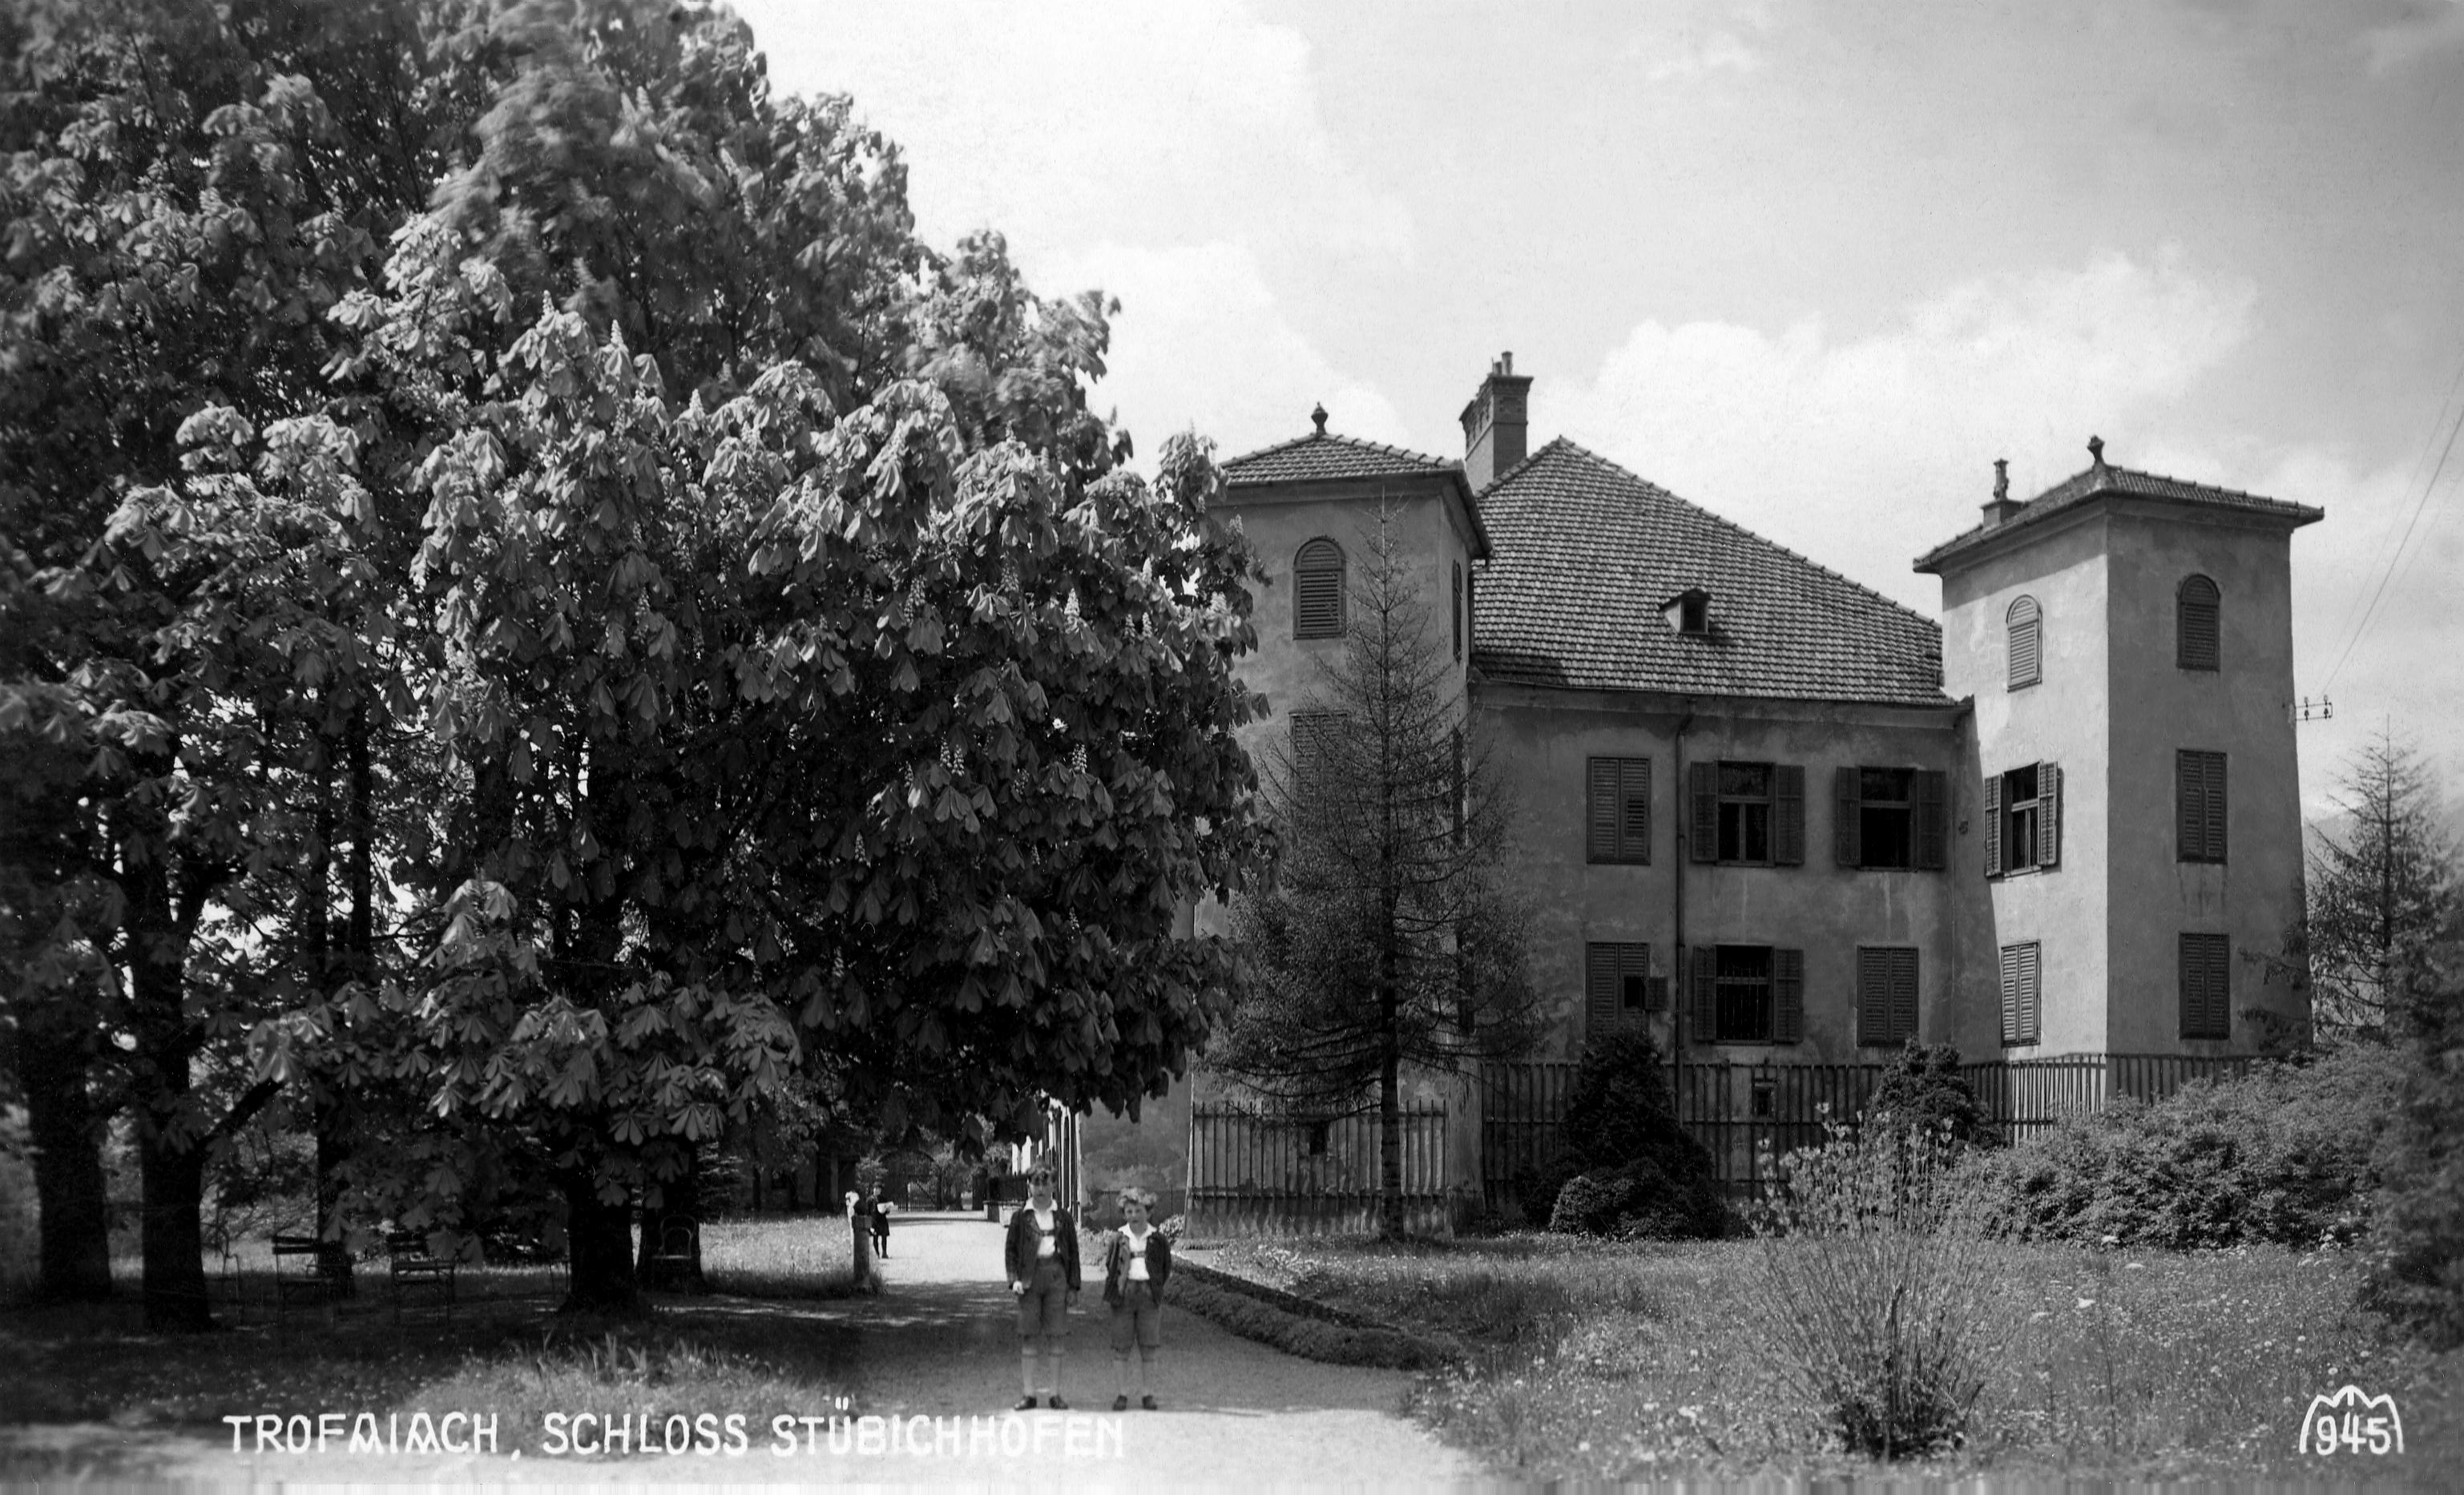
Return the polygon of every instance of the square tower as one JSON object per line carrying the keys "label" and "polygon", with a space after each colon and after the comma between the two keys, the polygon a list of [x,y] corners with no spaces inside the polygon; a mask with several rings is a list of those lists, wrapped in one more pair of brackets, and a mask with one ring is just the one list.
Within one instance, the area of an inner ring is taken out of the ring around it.
{"label": "square tower", "polygon": [[2302,838],[2293,722],[2290,535],[2324,516],[2315,508],[2110,466],[2091,440],[2092,466],[2030,501],[2013,501],[2000,482],[1979,526],[1920,557],[1915,568],[1942,578],[1945,690],[1974,702],[1976,757],[1957,793],[1969,870],[1987,884],[1985,929],[1963,942],[1975,996],[1995,1004],[2003,1054],[2245,1055],[2307,1030],[2307,972],[2286,959],[2302,909]]}

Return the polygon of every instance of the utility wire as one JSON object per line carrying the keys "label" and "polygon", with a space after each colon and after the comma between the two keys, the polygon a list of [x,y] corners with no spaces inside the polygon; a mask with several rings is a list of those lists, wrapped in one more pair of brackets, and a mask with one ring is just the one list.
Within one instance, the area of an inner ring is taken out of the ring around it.
{"label": "utility wire", "polygon": [[[2447,424],[2447,435],[2434,469],[2422,486],[2393,550],[2388,554],[2379,581],[2321,690],[2330,688],[2370,627],[2400,568],[2409,572],[2409,562],[2405,554],[2431,495],[2437,488],[2464,430],[2464,407],[2457,407],[2452,417],[2443,406],[2440,418]],[[2457,381],[2464,384],[2464,366],[2459,366]],[[2451,386],[2449,404],[2453,406],[2454,389]],[[2434,427],[2431,441],[2437,441]]]}

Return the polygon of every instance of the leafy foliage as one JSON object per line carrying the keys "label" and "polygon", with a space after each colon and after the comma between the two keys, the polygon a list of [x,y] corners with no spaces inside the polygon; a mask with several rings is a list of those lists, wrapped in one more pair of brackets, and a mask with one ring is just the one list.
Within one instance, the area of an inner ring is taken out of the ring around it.
{"label": "leafy foliage", "polygon": [[1988,1381],[1997,1321],[1992,1241],[1969,1185],[1954,1176],[1955,1145],[1938,1132],[1834,1125],[1825,1144],[1790,1154],[1781,1164],[1779,1185],[1757,1221],[1757,1250],[1749,1321],[1772,1366],[1823,1414],[1847,1450],[1891,1460],[1925,1454],[1962,1438]]}
{"label": "leafy foliage", "polygon": [[2037,1239],[2185,1248],[2268,1242],[2303,1246],[2354,1239],[2365,1223],[2377,1141],[2402,1091],[2402,1067],[2384,1045],[2361,1045],[2304,1064],[2269,1065],[2234,1080],[2193,1082],[2155,1104],[2121,1099],[1975,1164],[2000,1219],[2018,1233]]}
{"label": "leafy foliage", "polygon": [[1881,1126],[1944,1135],[1957,1146],[1990,1145],[1998,1139],[1973,1091],[1959,1072],[1960,1055],[1954,1044],[1920,1045],[1911,1041],[1893,1060],[1866,1103],[1866,1119]]}
{"label": "leafy foliage", "polygon": [[2381,1184],[2371,1234],[2373,1256],[2368,1299],[2443,1348],[2464,1345],[2464,967],[2451,945],[2438,979],[2426,984],[2436,997],[2416,1006],[2409,1065],[2379,1152]]}
{"label": "leafy foliage", "polygon": [[1638,1239],[1713,1238],[1723,1233],[1727,1213],[1708,1151],[1678,1123],[1668,1082],[1666,1059],[1648,1033],[1631,1030],[1593,1039],[1585,1047],[1568,1102],[1564,1130],[1570,1149],[1558,1171],[1565,1180],[1552,1192],[1542,1186],[1529,1198],[1551,1200],[1547,1223],[1551,1231]]}

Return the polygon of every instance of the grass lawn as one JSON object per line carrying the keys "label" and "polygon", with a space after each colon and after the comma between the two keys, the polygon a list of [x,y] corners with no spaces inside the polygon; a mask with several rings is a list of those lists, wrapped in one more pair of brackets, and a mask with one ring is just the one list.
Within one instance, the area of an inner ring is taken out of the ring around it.
{"label": "grass lawn", "polygon": [[[574,1408],[685,1416],[759,1406],[823,1406],[847,1384],[840,1336],[829,1324],[807,1320],[781,1333],[781,1319],[800,1311],[795,1300],[840,1295],[847,1287],[849,1241],[844,1221],[804,1217],[712,1223],[704,1233],[704,1263],[714,1289],[737,1300],[656,1295],[657,1312],[643,1322],[560,1317],[553,1312],[566,1286],[562,1267],[468,1268],[459,1275],[456,1307],[449,1323],[426,1291],[409,1298],[398,1328],[383,1257],[359,1264],[359,1295],[337,1306],[331,1324],[318,1308],[296,1304],[275,1322],[271,1260],[260,1242],[240,1253],[236,1302],[228,1278],[213,1285],[220,1331],[200,1335],[147,1334],[136,1297],[137,1263],[114,1264],[125,1296],[105,1306],[0,1308],[0,1422],[97,1422],[127,1428],[181,1428],[227,1439],[221,1418],[233,1413],[400,1412],[495,1409],[499,1449],[539,1445],[541,1412]],[[106,1448],[74,1468],[27,1455],[0,1459],[0,1481],[115,1473]],[[776,1310],[743,1311],[742,1296],[781,1300]]]}
{"label": "grass lawn", "polygon": [[[2436,1357],[2390,1339],[2377,1320],[2351,1308],[2361,1264],[2347,1253],[2301,1254],[2267,1249],[2185,1254],[2000,1247],[1999,1343],[1965,1444],[1906,1468],[1925,1475],[2035,1474],[2125,1478],[2371,1478],[2439,1484],[2464,1465],[2464,1352]],[[1751,1290],[1753,1242],[1614,1246],[1537,1234],[1387,1247],[1349,1242],[1231,1245],[1209,1254],[1217,1266],[1389,1322],[1454,1334],[1473,1350],[1463,1366],[1425,1377],[1413,1397],[1416,1416],[1507,1474],[1545,1479],[1628,1479],[1767,1472],[1871,1477],[1879,1464],[1839,1451],[1819,1412],[1793,1396],[1746,1331],[1741,1294]],[[2407,1440],[2403,1457],[2343,1453],[2328,1462],[2296,1452],[2309,1397],[2350,1383],[2395,1396]]]}

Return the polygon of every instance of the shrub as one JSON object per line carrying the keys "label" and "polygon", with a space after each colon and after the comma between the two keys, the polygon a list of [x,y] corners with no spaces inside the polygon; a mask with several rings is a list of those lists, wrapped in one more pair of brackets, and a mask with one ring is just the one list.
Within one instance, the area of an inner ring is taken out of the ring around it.
{"label": "shrub", "polygon": [[1564,1121],[1569,1153],[1552,1167],[1534,1176],[1534,1184],[1554,1191],[1526,1198],[1552,1199],[1547,1218],[1551,1231],[1636,1238],[1667,1239],[1718,1236],[1726,1216],[1710,1155],[1678,1122],[1667,1084],[1665,1061],[1650,1036],[1636,1031],[1595,1040],[1584,1051]]}
{"label": "shrub", "polygon": [[2372,1305],[2411,1326],[2437,1347],[2464,1344],[2464,990],[2453,990],[2442,1005],[2417,1019],[2419,1044],[2405,1066],[2400,1100],[2379,1154],[2384,1185],[2376,1199],[2375,1255],[2366,1293]]}
{"label": "shrub", "polygon": [[1920,1046],[1912,1041],[1898,1054],[1865,1105],[1868,1118],[1894,1127],[1945,1134],[1958,1146],[1989,1145],[1996,1138],[1968,1081],[1959,1075],[1960,1054],[1954,1045]]}
{"label": "shrub", "polygon": [[1956,1145],[1936,1132],[1837,1127],[1826,1144],[1792,1154],[1779,1166],[1777,1190],[1756,1221],[1758,1247],[1746,1314],[1768,1362],[1826,1421],[1848,1450],[1895,1460],[1950,1445],[1963,1435],[1992,1361],[1997,1289],[1993,1242],[1977,1207],[1974,1186],[1950,1168]]}
{"label": "shrub", "polygon": [[1560,1190],[1548,1227],[1558,1233],[1605,1236],[1627,1240],[1713,1239],[1722,1233],[1727,1212],[1716,1182],[1705,1175],[1683,1178],[1672,1176],[1657,1157],[1645,1156],[1610,1168],[1593,1170],[1576,1176]]}
{"label": "shrub", "polygon": [[2402,1075],[2388,1049],[2354,1047],[2306,1064],[2271,1064],[2233,1080],[2194,1082],[2153,1105],[2123,1099],[1974,1165],[2001,1221],[2020,1234],[2038,1239],[2179,1248],[2216,1247],[2261,1242],[2303,1246],[2352,1240],[2363,1223],[2378,1134],[2396,1106]]}

